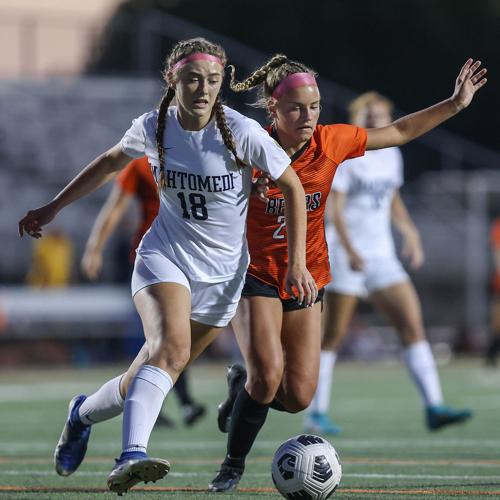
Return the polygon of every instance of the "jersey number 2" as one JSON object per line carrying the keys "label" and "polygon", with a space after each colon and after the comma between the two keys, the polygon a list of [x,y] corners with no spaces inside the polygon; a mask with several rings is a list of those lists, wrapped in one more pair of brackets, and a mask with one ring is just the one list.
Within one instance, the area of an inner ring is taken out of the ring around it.
{"label": "jersey number 2", "polygon": [[281,235],[282,230],[286,227],[286,223],[285,216],[279,216],[277,219],[277,223],[281,225],[274,231],[273,235],[273,239],[284,239],[286,235],[282,234]]}
{"label": "jersey number 2", "polygon": [[[201,220],[208,220],[208,212],[206,206],[206,199],[203,195],[195,193],[190,193],[188,198],[191,206],[190,208],[191,214],[194,219]],[[190,215],[188,211],[185,195],[182,191],[176,194],[180,201],[182,210],[182,216],[186,219],[190,219]]]}

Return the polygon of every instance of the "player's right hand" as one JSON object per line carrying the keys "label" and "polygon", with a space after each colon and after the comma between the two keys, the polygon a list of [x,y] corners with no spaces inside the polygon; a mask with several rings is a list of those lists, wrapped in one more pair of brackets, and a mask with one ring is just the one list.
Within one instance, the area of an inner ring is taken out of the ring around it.
{"label": "player's right hand", "polygon": [[318,294],[318,289],[314,279],[306,267],[297,265],[288,267],[287,275],[285,284],[288,294],[296,298],[298,303],[301,305],[303,304],[307,307],[311,307],[316,301]]}
{"label": "player's right hand", "polygon": [[54,218],[57,213],[55,206],[51,203],[34,210],[30,210],[24,218],[19,221],[18,225],[19,235],[22,237],[25,231],[29,236],[39,239],[42,235],[42,227],[49,223]]}
{"label": "player's right hand", "polygon": [[364,267],[364,263],[363,260],[360,255],[353,251],[349,253],[349,262],[350,266],[353,271],[362,271]]}
{"label": "player's right hand", "polygon": [[86,250],[82,258],[81,265],[81,270],[85,277],[91,281],[96,281],[101,271],[102,267],[102,253],[98,251],[92,250]]}

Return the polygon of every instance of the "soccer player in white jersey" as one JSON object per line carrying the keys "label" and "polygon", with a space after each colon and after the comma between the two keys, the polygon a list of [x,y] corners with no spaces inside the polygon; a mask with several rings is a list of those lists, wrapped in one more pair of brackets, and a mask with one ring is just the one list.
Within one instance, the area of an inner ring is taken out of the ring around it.
{"label": "soccer player in white jersey", "polygon": [[[443,398],[438,374],[432,352],[425,335],[419,299],[412,283],[397,256],[391,230],[391,221],[403,237],[402,256],[408,260],[411,268],[418,269],[423,263],[424,257],[419,234],[407,211],[399,192],[403,179],[403,163],[400,149],[393,147],[369,152],[362,157],[342,162],[332,185],[331,209],[333,224],[327,231],[333,280],[326,286],[326,304],[318,386],[306,418],[305,431],[332,434],[337,434],[341,429],[328,418],[334,366],[341,343],[348,331],[348,327],[359,298],[368,296],[371,302],[395,328],[403,346],[403,360],[420,393],[425,410],[427,426],[431,431],[472,417],[470,410],[457,410],[443,405]],[[387,126],[392,120],[392,102],[375,92],[368,92],[358,97],[348,106],[352,124],[367,128]]]}
{"label": "soccer player in white jersey", "polygon": [[[166,460],[149,458],[146,453],[149,437],[165,397],[186,365],[200,353],[230,321],[237,307],[249,259],[245,234],[246,215],[253,166],[267,173],[278,183],[286,198],[289,250],[288,287],[302,301],[313,305],[317,295],[317,288],[305,265],[306,214],[303,187],[290,165],[290,159],[259,124],[222,105],[219,94],[223,79],[226,56],[222,47],[200,38],[177,42],[167,60],[165,75],[167,90],[158,108],[137,118],[119,143],[94,160],[47,205],[29,212],[19,223],[19,230],[37,238],[41,237],[41,228],[52,220],[63,207],[94,190],[127,165],[132,158],[147,156],[159,187],[160,199],[159,214],[139,245],[132,280],[132,295],[143,324],[146,342],[127,372],[111,380],[90,396],[77,396],[70,401],[68,418],[55,452],[56,471],[65,477],[77,469],[84,457],[92,424],[123,414],[123,432],[122,453],[108,478],[108,488],[120,494],[142,481],[154,481],[163,477],[171,467]],[[174,97],[177,106],[170,106]]]}

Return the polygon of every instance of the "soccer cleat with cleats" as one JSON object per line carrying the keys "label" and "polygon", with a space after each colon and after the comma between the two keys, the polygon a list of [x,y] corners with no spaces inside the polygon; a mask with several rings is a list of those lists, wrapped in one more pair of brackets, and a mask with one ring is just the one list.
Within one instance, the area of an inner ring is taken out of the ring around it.
{"label": "soccer cleat with cleats", "polygon": [[108,477],[107,483],[109,490],[115,492],[120,496],[138,483],[143,482],[147,483],[156,481],[163,478],[170,471],[170,465],[168,461],[157,458],[149,458],[145,453],[137,452],[128,452],[123,454],[115,461],[115,465]]}
{"label": "soccer cleat with cleats", "polygon": [[341,428],[331,421],[329,417],[324,413],[317,412],[313,412],[306,416],[304,427],[306,433],[325,435],[336,435],[341,432]]}
{"label": "soccer cleat with cleats", "polygon": [[203,405],[196,403],[191,404],[182,406],[182,410],[181,408],[184,424],[187,426],[191,426],[197,422],[201,418],[206,414],[206,409]]}
{"label": "soccer cleat with cleats", "polygon": [[434,406],[431,406],[426,409],[426,418],[427,426],[430,431],[434,431],[446,426],[458,423],[464,422],[472,417],[473,414],[471,410],[467,409],[456,409],[441,405]]}
{"label": "soccer cleat with cleats", "polygon": [[222,465],[216,476],[208,486],[209,491],[214,492],[225,492],[232,491],[236,489],[245,469],[231,467],[226,465]]}
{"label": "soccer cleat with cleats", "polygon": [[218,427],[221,432],[226,433],[229,431],[232,410],[238,393],[245,383],[247,374],[245,368],[237,363],[233,365],[229,366],[227,374],[228,392],[228,397],[218,405],[218,414],[217,421]]}
{"label": "soccer cleat with cleats", "polygon": [[83,424],[79,421],[78,411],[81,405],[86,399],[86,395],[80,395],[75,397],[70,401],[69,406],[68,416],[54,453],[54,462],[57,473],[61,476],[68,476],[74,472],[80,465],[84,458],[86,453],[91,430],[91,426]]}

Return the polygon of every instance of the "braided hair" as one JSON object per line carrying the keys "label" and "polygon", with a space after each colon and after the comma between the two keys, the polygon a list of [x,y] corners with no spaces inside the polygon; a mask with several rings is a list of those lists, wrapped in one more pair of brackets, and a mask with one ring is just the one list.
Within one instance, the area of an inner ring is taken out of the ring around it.
{"label": "braided hair", "polygon": [[286,55],[280,54],[276,54],[267,62],[256,70],[244,80],[240,82],[235,81],[235,70],[234,66],[230,66],[231,72],[230,88],[236,92],[246,91],[258,86],[258,100],[252,104],[256,107],[267,108],[269,100],[277,86],[288,76],[292,74],[305,72],[317,77],[316,72],[303,64],[295,61],[289,60]]}
{"label": "braided hair", "polygon": [[[175,89],[172,85],[172,69],[177,62],[193,53],[203,53],[212,55],[218,57],[225,67],[227,59],[224,49],[219,45],[200,37],[181,41],[175,44],[167,58],[164,71],[163,76],[167,84],[167,88],[159,104],[156,132],[156,138],[159,161],[159,176],[158,183],[160,191],[166,187],[165,173],[166,153],[163,143],[166,125],[166,118],[168,109],[175,95]],[[236,150],[236,144],[231,131],[227,123],[221,99],[218,95],[214,106],[214,110],[217,125],[221,133],[224,143],[227,148],[234,156],[239,169],[246,164],[238,158]]]}

